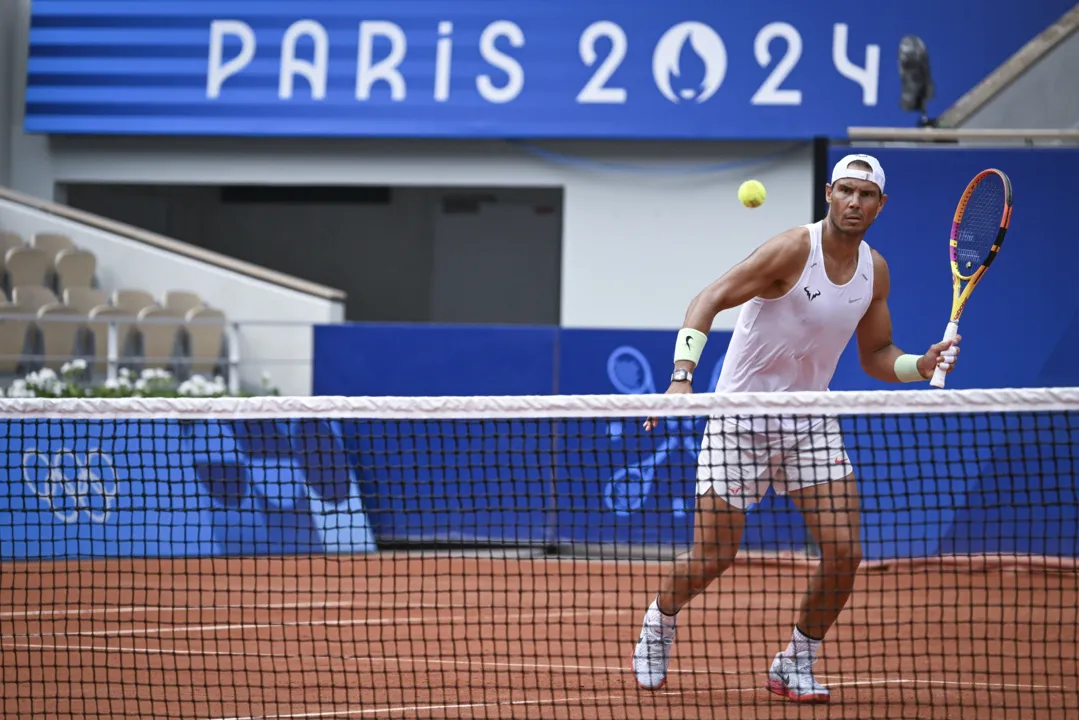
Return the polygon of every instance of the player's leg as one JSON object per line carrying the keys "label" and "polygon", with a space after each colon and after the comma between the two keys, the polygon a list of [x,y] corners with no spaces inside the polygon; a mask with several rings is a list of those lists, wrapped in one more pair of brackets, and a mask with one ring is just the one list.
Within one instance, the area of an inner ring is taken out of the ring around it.
{"label": "player's leg", "polygon": [[633,667],[638,685],[646,689],[657,689],[663,685],[666,679],[679,611],[691,600],[703,591],[731,565],[739,548],[744,526],[744,511],[731,505],[711,489],[697,498],[693,545],[689,553],[677,559],[661,583],[659,592],[646,611],[633,656]]}
{"label": "player's leg", "polygon": [[704,590],[732,564],[740,545],[744,527],[746,507],[757,500],[760,490],[757,479],[766,470],[758,466],[761,459],[767,460],[767,451],[758,452],[741,446],[736,433],[712,420],[705,434],[698,462],[697,502],[694,517],[694,538],[690,553],[677,559],[661,583],[659,592],[646,611],[633,657],[633,668],[638,683],[642,688],[657,689],[665,683],[676,628],[677,614],[683,607]]}
{"label": "player's leg", "polygon": [[860,537],[860,515],[857,485],[849,460],[843,448],[838,423],[828,423],[823,439],[819,436],[795,449],[788,461],[788,494],[801,512],[807,527],[820,549],[821,559],[802,599],[799,615],[788,647],[776,656],[769,673],[768,689],[794,700],[809,702],[827,702],[829,691],[814,679],[812,672],[823,640],[845,606],[853,589],[862,555]]}
{"label": "player's leg", "polygon": [[791,493],[791,498],[800,509],[809,531],[820,549],[820,562],[801,601],[797,627],[804,636],[816,640],[824,638],[844,608],[853,590],[862,557],[860,534],[860,513],[857,482],[851,473],[841,480],[802,489]]}

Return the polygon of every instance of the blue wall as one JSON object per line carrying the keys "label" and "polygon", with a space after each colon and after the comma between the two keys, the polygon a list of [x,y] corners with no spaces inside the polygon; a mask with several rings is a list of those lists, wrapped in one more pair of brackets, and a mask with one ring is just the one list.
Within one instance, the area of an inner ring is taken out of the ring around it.
{"label": "blue wall", "polygon": [[[419,419],[408,422],[1,422],[0,556],[179,555],[368,551],[391,541],[426,539],[521,543],[687,544],[691,538],[695,461],[703,420],[670,421],[653,434],[641,431],[640,419],[526,422],[501,420],[448,422]],[[969,178],[987,165],[1006,169],[1015,184],[1016,209],[1005,247],[964,314],[962,362],[949,379],[949,388],[1079,384],[1079,293],[1070,277],[1079,263],[1079,241],[1062,221],[1077,185],[1070,175],[1079,151],[978,151],[937,148],[876,151],[889,175],[889,203],[868,239],[891,263],[894,336],[903,349],[917,353],[941,337],[951,302],[946,242],[953,206]],[[849,449],[859,477],[866,556],[880,558],[947,552],[1013,551],[1079,555],[1079,508],[1074,457],[1079,457],[1079,416],[1071,414],[926,418],[844,420]],[[668,330],[639,331],[504,327],[341,325],[317,328],[315,335],[316,394],[375,395],[571,394],[661,392],[667,384],[676,319]],[[769,496],[749,515],[745,547],[801,547],[806,530],[788,500]],[[833,389],[896,388],[865,377],[849,347],[831,384]],[[714,332],[702,359],[698,389],[713,386],[730,334]]]}
{"label": "blue wall", "polygon": [[358,478],[349,465],[339,423],[306,421],[240,421],[236,422],[147,420],[135,422],[4,421],[0,430],[0,558],[221,555],[362,552],[374,550],[374,539],[364,510]]}
{"label": "blue wall", "polygon": [[[1079,384],[1079,290],[1073,276],[1079,265],[1079,234],[1066,217],[1079,188],[1072,170],[1079,161],[1079,150],[1066,149],[852,148],[831,149],[830,164],[851,151],[875,154],[887,174],[887,206],[865,239],[888,260],[892,281],[890,305],[896,342],[909,352],[920,352],[941,338],[950,312],[952,291],[947,242],[956,204],[971,177],[990,166],[1006,171],[1013,182],[1015,204],[1011,224],[999,256],[974,291],[961,319],[962,351],[960,367],[948,379],[949,388],[1065,386]],[[853,347],[847,347],[831,387],[838,390],[888,387],[861,374]]]}
{"label": "blue wall", "polygon": [[[1069,170],[1079,159],[1079,150],[860,149],[878,155],[888,175],[889,203],[866,240],[888,260],[892,278],[890,305],[896,342],[908,352],[920,352],[941,338],[950,311],[951,289],[946,243],[955,203],[971,177],[985,167],[1002,167],[1014,180],[1016,209],[1000,258],[977,289],[961,321],[962,357],[948,388],[1079,385],[1079,295],[1070,276],[1079,264],[1079,241],[1059,219],[1078,187]],[[690,540],[695,461],[702,423],[672,421],[658,433],[645,435],[624,423],[581,423],[509,428],[506,423],[447,427],[440,431],[492,450],[495,436],[515,437],[517,457],[489,455],[463,461],[442,455],[379,454],[357,447],[376,529],[386,537],[413,537],[419,530],[413,508],[434,512],[447,536],[482,539],[511,530],[525,539],[680,544]],[[880,420],[868,427],[845,421],[862,494],[864,537],[868,557],[919,555],[945,550],[1004,549],[1079,555],[1075,472],[1066,460],[1079,454],[1074,414],[1070,431],[1060,429],[1051,443],[1015,418],[999,418],[976,429],[969,418],[949,420],[948,434],[927,439],[928,418],[906,419],[902,432]],[[381,395],[569,394],[663,392],[671,365],[673,327],[655,331],[525,328],[350,325],[318,328],[315,338],[315,393]],[[807,534],[789,500],[769,496],[749,517],[746,547],[801,546]],[[842,356],[831,389],[897,389],[867,377],[860,369],[853,341]],[[701,363],[706,380],[696,387],[712,387],[730,334],[713,332]],[[491,505],[513,510],[511,525],[487,525]],[[411,352],[389,360],[393,347],[411,347]],[[481,492],[461,472],[485,479]],[[833,148],[830,164],[851,149]],[[1024,456],[1020,465],[1001,456]],[[514,473],[527,466],[527,481]]]}

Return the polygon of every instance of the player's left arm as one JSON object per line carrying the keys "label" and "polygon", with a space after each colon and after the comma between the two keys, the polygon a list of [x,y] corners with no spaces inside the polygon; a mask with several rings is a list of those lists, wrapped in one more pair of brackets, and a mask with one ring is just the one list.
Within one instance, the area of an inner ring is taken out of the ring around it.
{"label": "player's left arm", "polygon": [[894,342],[892,336],[892,324],[888,303],[890,288],[890,273],[884,258],[874,250],[872,254],[874,266],[874,294],[869,307],[858,325],[856,333],[860,362],[864,371],[873,378],[888,382],[911,382],[920,379],[927,380],[932,377],[936,365],[941,364],[948,373],[953,369],[959,352],[958,343],[961,338],[932,345],[926,353],[917,357],[904,353]]}

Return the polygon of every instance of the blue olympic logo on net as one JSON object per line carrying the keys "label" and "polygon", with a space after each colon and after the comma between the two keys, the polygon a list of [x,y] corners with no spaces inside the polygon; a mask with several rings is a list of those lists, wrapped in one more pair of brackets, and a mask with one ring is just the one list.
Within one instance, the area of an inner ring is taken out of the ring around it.
{"label": "blue olympic logo on net", "polygon": [[106,523],[115,505],[118,492],[118,480],[112,456],[98,449],[80,452],[65,448],[51,452],[31,448],[22,453],[22,474],[24,483],[61,523],[76,523],[83,515],[94,523]]}
{"label": "blue olympic logo on net", "polygon": [[[664,422],[665,437],[654,451],[636,464],[619,469],[605,483],[602,495],[605,506],[619,516],[627,516],[641,508],[650,496],[657,466],[662,466],[671,455],[683,450],[696,455],[699,449],[694,421],[690,418],[671,418]],[[639,349],[628,345],[615,348],[607,360],[608,377],[615,389],[622,394],[649,394],[657,392],[649,361]],[[608,436],[613,444],[621,444],[623,440],[623,422],[611,421],[608,425]],[[717,362],[713,370],[710,387],[716,387],[725,357],[725,353]],[[684,515],[685,499],[671,497],[672,509],[677,516]]]}

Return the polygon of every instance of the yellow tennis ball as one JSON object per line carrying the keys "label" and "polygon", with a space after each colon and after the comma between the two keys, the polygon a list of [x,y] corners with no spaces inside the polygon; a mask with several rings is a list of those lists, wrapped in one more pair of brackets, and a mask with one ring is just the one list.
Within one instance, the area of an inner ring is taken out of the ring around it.
{"label": "yellow tennis ball", "polygon": [[740,201],[744,206],[752,208],[757,207],[763,204],[766,198],[766,190],[762,183],[756,180],[747,180],[741,184],[738,190],[738,197]]}

